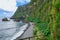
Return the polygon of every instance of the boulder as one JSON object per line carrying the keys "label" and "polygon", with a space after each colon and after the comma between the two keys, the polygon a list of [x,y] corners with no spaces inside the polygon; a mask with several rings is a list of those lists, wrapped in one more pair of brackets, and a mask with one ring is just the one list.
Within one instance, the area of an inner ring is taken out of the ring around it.
{"label": "boulder", "polygon": [[11,21],[7,18],[3,18],[2,21]]}

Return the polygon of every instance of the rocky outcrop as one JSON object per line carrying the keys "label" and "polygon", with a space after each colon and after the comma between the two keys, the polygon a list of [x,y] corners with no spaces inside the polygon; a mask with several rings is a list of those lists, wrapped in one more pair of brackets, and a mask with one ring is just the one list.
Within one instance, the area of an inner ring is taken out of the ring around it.
{"label": "rocky outcrop", "polygon": [[3,18],[2,21],[11,21],[7,18]]}

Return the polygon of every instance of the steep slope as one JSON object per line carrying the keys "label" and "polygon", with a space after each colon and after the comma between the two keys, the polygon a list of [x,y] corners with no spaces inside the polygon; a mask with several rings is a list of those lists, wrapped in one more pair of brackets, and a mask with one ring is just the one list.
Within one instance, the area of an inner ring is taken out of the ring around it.
{"label": "steep slope", "polygon": [[[26,12],[25,10],[20,13],[23,15],[24,15],[28,14],[26,13],[29,12],[30,13],[28,17],[26,17],[26,21],[30,21],[35,23],[34,31],[34,35],[43,35],[39,37],[41,37],[40,39],[38,36],[38,40],[42,39],[43,40],[60,40],[60,34],[59,36],[60,30],[58,29],[60,29],[59,25],[60,27],[59,23],[60,25],[60,20],[59,22],[60,18],[60,0],[31,0],[31,3],[26,7],[24,7],[26,8]],[[27,9],[30,10],[28,11],[27,12]],[[20,10],[24,10],[23,9],[25,8],[22,9]],[[21,13],[23,12],[23,14]],[[27,7],[28,7],[29,8],[27,8]],[[17,14],[18,14],[18,13],[17,12]],[[17,15],[17,17],[18,17],[18,16]],[[20,17],[20,16],[19,15],[19,17]]]}

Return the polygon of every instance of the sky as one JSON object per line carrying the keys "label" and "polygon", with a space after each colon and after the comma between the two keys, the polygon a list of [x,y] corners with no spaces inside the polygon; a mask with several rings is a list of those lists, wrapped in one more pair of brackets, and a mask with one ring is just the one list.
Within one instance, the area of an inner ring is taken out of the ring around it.
{"label": "sky", "polygon": [[13,16],[16,11],[18,7],[19,6],[26,5],[31,1],[29,0],[0,0],[0,18],[10,17]]}

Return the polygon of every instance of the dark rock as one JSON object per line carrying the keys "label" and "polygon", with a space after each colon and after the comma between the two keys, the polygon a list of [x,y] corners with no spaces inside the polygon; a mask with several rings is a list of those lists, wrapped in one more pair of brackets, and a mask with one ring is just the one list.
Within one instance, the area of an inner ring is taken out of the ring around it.
{"label": "dark rock", "polygon": [[11,21],[9,19],[5,18],[3,18],[2,21]]}

